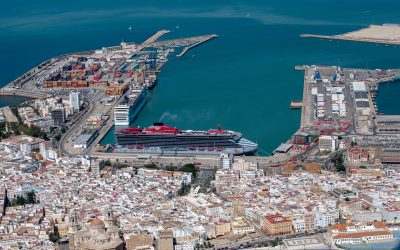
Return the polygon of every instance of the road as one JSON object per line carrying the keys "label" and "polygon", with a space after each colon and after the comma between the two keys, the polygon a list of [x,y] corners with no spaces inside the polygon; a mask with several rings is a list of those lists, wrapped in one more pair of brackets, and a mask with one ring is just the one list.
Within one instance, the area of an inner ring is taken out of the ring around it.
{"label": "road", "polygon": [[65,145],[68,140],[72,134],[78,131],[83,122],[93,113],[96,108],[96,103],[104,96],[104,92],[98,92],[94,97],[89,104],[89,107],[84,111],[82,111],[78,117],[74,118],[75,119],[69,123],[73,124],[62,136],[59,142],[59,148],[60,148],[63,155],[71,157],[74,154],[72,154],[66,149]]}
{"label": "road", "polygon": [[114,107],[118,105],[128,94],[128,92],[123,95],[120,96],[117,101],[115,101],[113,105],[109,107],[108,112],[106,113],[110,113],[110,117],[109,118],[106,122],[106,124],[101,127],[99,133],[98,137],[89,145],[89,147],[84,150],[83,154],[87,154],[90,155],[94,153],[96,146],[104,136],[114,124],[114,115],[113,113]]}

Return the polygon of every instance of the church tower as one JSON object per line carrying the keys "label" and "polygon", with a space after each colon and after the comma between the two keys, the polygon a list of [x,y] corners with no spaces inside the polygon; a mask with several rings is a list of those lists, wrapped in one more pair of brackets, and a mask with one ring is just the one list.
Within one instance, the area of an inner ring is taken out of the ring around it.
{"label": "church tower", "polygon": [[79,224],[77,215],[75,211],[74,211],[69,214],[69,229],[68,233],[69,243],[69,249],[73,250],[76,249],[77,249],[77,243],[79,242],[75,242],[75,236],[78,230]]}

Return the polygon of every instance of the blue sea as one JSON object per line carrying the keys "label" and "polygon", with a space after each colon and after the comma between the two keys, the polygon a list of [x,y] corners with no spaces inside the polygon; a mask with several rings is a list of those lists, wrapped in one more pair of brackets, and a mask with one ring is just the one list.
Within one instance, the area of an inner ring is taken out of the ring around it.
{"label": "blue sea", "polygon": [[[0,85],[6,84],[42,61],[59,54],[116,45],[123,41],[141,42],[160,29],[172,30],[164,39],[216,33],[220,37],[190,51],[182,58],[172,58],[160,74],[158,84],[151,94],[150,100],[137,119],[134,125],[147,126],[156,120],[184,129],[208,129],[220,125],[224,128],[240,131],[248,138],[259,143],[262,153],[269,153],[299,128],[300,112],[289,109],[290,100],[302,98],[303,72],[294,70],[295,65],[311,64],[339,65],[343,67],[380,68],[400,68],[400,47],[361,43],[299,38],[301,33],[334,34],[355,30],[373,24],[400,23],[400,2],[393,0],[374,1],[370,0],[337,0],[333,1],[319,0],[168,0],[123,0],[111,1],[105,0],[89,1],[20,0],[10,1],[0,1]],[[399,84],[383,86],[378,101],[380,112],[400,113]],[[0,105],[7,105],[16,101],[1,98]]]}

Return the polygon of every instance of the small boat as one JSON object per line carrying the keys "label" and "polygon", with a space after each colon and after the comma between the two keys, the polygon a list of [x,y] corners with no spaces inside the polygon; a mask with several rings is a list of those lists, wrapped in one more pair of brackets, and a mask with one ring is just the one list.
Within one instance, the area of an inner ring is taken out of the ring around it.
{"label": "small boat", "polygon": [[128,30],[132,30],[132,26],[129,26]]}

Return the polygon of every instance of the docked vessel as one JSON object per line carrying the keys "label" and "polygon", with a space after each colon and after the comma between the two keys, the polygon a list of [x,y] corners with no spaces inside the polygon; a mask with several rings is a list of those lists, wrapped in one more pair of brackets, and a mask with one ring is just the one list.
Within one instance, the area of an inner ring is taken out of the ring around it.
{"label": "docked vessel", "polygon": [[157,78],[155,74],[151,75],[148,75],[145,79],[145,84],[149,90],[153,89],[157,83]]}
{"label": "docked vessel", "polygon": [[127,126],[135,119],[139,112],[143,107],[147,99],[147,92],[148,94],[147,86],[139,89],[131,90],[131,95],[127,97],[120,103],[114,108],[114,124],[117,126]]}
{"label": "docked vessel", "polygon": [[224,130],[220,128],[216,129],[211,129],[207,131],[181,130],[173,127],[167,126],[162,123],[154,123],[152,127],[144,128],[134,127],[117,130],[115,132],[118,142],[117,152],[144,152],[149,153],[154,152],[161,153],[184,154],[218,154],[221,152],[231,153],[237,155],[247,155],[256,154],[259,145],[244,138],[241,133],[229,130]]}

